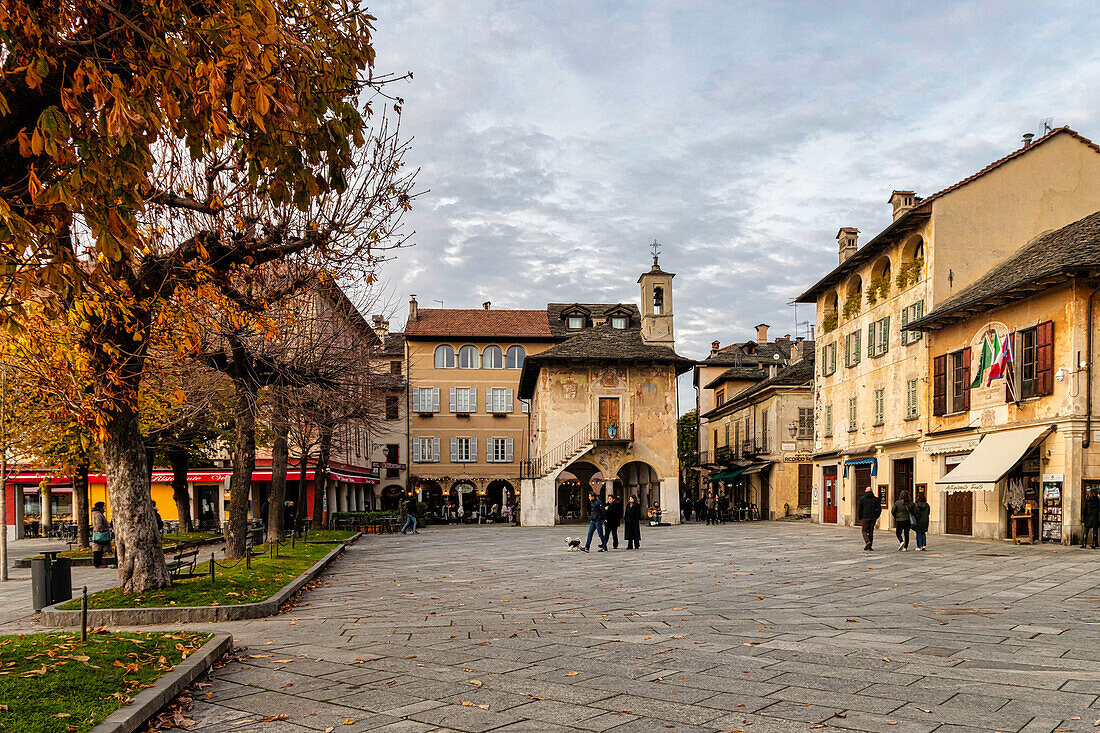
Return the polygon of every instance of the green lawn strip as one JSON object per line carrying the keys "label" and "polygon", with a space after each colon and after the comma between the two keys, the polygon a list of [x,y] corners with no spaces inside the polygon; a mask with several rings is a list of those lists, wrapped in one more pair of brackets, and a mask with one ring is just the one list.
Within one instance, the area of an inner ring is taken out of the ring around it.
{"label": "green lawn strip", "polygon": [[[258,602],[267,599],[333,550],[333,546],[299,543],[292,549],[288,544],[279,546],[279,558],[270,558],[266,555],[253,557],[251,570],[247,568],[243,560],[229,568],[222,568],[221,564],[231,564],[224,560],[216,560],[215,581],[209,579],[209,560],[197,565],[196,572],[205,574],[200,577],[176,580],[170,588],[133,595],[125,595],[117,587],[89,595],[89,608],[141,608],[175,606],[236,605]],[[60,605],[61,610],[79,609],[79,599]]]}
{"label": "green lawn strip", "polygon": [[[168,553],[173,552],[175,546],[185,542],[194,542],[215,539],[220,539],[220,535],[204,532],[192,532],[190,533],[168,533],[162,536],[162,545]],[[79,548],[71,550],[57,552],[57,557],[75,559],[92,557],[92,550],[88,548]],[[34,557],[35,559],[43,558],[42,554]]]}
{"label": "green lawn strip", "polygon": [[128,633],[98,632],[89,635],[86,642],[81,643],[78,633],[48,633],[20,636],[0,636],[0,731],[26,733],[83,733],[90,730],[144,688],[150,686],[164,674],[211,638],[210,634],[186,632]]}
{"label": "green lawn strip", "polygon": [[357,532],[344,530],[310,530],[305,535],[306,542],[335,542],[349,539],[357,534]]}

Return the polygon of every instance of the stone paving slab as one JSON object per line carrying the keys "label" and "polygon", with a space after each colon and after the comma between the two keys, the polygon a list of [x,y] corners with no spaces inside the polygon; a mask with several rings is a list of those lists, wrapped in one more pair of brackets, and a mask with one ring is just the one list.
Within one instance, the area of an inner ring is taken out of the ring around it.
{"label": "stone paving slab", "polygon": [[[641,552],[566,553],[563,538],[577,528],[428,528],[416,536],[367,536],[348,550],[346,558],[290,614],[268,619],[195,628],[226,628],[246,650],[243,658],[212,673],[208,699],[195,702],[195,731],[355,731],[502,731],[682,731],[808,731],[813,724],[836,730],[941,733],[1086,731],[1100,714],[1100,553],[936,536],[932,553],[862,552],[858,531],[803,523],[723,524],[647,529]],[[271,726],[241,723],[257,710],[290,717]]]}

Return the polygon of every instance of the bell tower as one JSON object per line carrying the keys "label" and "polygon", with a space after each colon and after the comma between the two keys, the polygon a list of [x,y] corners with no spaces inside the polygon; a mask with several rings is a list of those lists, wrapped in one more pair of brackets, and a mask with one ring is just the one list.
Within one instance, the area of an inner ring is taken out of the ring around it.
{"label": "bell tower", "polygon": [[653,263],[650,270],[642,274],[638,281],[641,287],[641,335],[644,342],[648,344],[674,347],[672,281],[674,274],[665,272],[659,266],[660,245],[655,239],[651,246],[653,253]]}

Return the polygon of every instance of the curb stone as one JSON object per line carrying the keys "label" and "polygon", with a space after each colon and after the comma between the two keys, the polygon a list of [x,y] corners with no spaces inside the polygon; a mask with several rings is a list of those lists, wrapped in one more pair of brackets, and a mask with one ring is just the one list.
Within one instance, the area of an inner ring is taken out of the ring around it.
{"label": "curb stone", "polygon": [[143,690],[135,696],[130,704],[120,708],[108,716],[93,729],[91,733],[131,733],[143,725],[188,686],[211,667],[213,663],[232,648],[232,636],[227,633],[215,633],[213,638],[163,676],[153,686]]}
{"label": "curb stone", "polygon": [[[305,585],[320,575],[322,571],[345,551],[347,545],[359,538],[358,534],[334,549],[316,563],[269,598],[255,603],[233,605],[181,606],[138,608],[88,609],[88,626],[142,626],[162,624],[223,622],[261,618],[278,615],[280,607],[290,599]],[[43,608],[39,616],[39,625],[53,627],[74,627],[80,624],[80,609],[61,610],[57,607],[71,601],[66,601]]]}

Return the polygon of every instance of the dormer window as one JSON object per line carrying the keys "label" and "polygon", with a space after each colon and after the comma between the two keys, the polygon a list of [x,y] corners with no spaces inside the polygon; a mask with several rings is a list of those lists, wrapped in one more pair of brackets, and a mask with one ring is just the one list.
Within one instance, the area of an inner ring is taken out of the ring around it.
{"label": "dormer window", "polygon": [[584,328],[585,320],[583,316],[569,316],[567,319],[567,325],[570,330],[575,330]]}
{"label": "dormer window", "polygon": [[622,330],[627,328],[628,320],[625,316],[615,316],[610,319],[611,324],[613,328]]}

